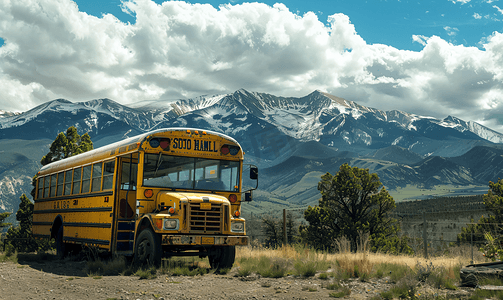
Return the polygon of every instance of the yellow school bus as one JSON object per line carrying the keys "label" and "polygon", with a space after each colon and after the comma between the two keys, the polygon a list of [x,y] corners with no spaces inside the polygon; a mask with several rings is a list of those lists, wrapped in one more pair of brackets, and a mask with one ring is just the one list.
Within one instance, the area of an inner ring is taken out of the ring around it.
{"label": "yellow school bus", "polygon": [[[226,135],[206,130],[183,128],[169,128],[152,131],[46,165],[38,172],[32,230],[34,237],[56,239],[57,256],[64,256],[70,249],[83,245],[98,247],[109,251],[114,254],[127,256],[142,264],[160,264],[162,257],[194,255],[192,256],[208,257],[212,268],[228,268],[232,266],[235,256],[235,246],[248,244],[245,228],[245,221],[241,216],[241,201],[251,200],[251,191],[242,192],[243,157],[244,153],[238,142]],[[257,167],[249,166],[251,179],[257,180]]]}

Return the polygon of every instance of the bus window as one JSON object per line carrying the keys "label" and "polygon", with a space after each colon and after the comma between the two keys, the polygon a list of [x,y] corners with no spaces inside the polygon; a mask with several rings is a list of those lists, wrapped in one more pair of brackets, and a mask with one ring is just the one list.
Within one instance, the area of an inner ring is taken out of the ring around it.
{"label": "bus window", "polygon": [[45,177],[40,177],[38,181],[38,195],[37,195],[39,199],[43,198],[43,194],[44,180]]}
{"label": "bus window", "polygon": [[63,194],[64,180],[64,172],[60,172],[59,174],[58,172],[57,187],[57,196],[61,196]]}
{"label": "bus window", "polygon": [[47,198],[49,197],[49,195],[50,178],[50,177],[51,176],[45,176],[44,179],[44,196],[42,197]]}
{"label": "bus window", "polygon": [[64,195],[70,195],[71,193],[72,174],[72,170],[69,170],[65,172],[65,182]]}
{"label": "bus window", "polygon": [[57,174],[53,174],[52,176],[51,174],[50,192],[50,197],[52,197],[56,196],[56,192]]}
{"label": "bus window", "polygon": [[73,179],[72,194],[78,194],[80,193],[81,181],[81,174],[82,169],[80,168],[75,168],[73,174]]}
{"label": "bus window", "polygon": [[103,190],[108,190],[113,188],[113,177],[115,165],[115,161],[109,161],[111,162],[106,162],[104,163],[103,180]]}
{"label": "bus window", "polygon": [[238,191],[239,185],[239,181],[238,183],[239,178],[238,173],[239,164],[235,162],[229,162],[226,164],[221,164],[221,181],[222,181],[224,185],[224,189],[230,191]]}
{"label": "bus window", "polygon": [[91,165],[83,167],[82,182],[82,193],[89,193],[90,188],[91,170]]}
{"label": "bus window", "polygon": [[102,174],[102,163],[98,163],[93,165],[92,178],[92,184],[91,191],[94,192],[99,191],[101,190]]}
{"label": "bus window", "polygon": [[136,185],[137,171],[138,165],[136,164],[131,164],[127,162],[122,162],[121,180],[121,184],[120,188],[123,190],[136,190]]}

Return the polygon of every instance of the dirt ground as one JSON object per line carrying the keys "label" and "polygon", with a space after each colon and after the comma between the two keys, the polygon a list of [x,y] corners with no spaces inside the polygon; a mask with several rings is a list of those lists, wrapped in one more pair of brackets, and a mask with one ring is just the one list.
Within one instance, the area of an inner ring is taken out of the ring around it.
{"label": "dirt ground", "polygon": [[[155,279],[141,279],[137,276],[87,276],[85,261],[52,260],[38,261],[31,261],[19,259],[18,263],[8,262],[0,263],[0,299],[91,299],[95,300],[108,299],[242,299],[329,299],[333,291],[326,288],[331,280],[323,280],[316,277],[304,278],[292,276],[277,279],[263,278],[257,275],[251,275],[247,277],[238,277],[236,264],[230,272],[224,275],[219,275],[211,273],[192,277],[188,276],[174,276],[158,273]],[[369,299],[383,291],[389,290],[392,286],[385,277],[381,279],[371,279],[367,282],[362,282],[356,279],[346,283],[352,292],[346,299]],[[450,298],[466,298],[472,293],[474,289],[460,288],[454,291],[439,290],[426,286],[419,286],[418,291],[419,297],[431,299],[449,294]]]}

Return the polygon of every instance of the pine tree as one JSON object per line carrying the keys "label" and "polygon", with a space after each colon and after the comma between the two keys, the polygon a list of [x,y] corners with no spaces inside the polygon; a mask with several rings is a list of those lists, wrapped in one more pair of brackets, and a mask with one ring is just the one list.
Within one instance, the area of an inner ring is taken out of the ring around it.
{"label": "pine tree", "polygon": [[81,136],[78,134],[77,130],[73,125],[67,129],[66,134],[62,132],[58,134],[58,135],[51,145],[50,147],[50,151],[42,158],[41,163],[43,166],[52,162],[56,161],[76,155],[82,153],[86,152],[93,149],[93,144],[89,135],[86,133]]}
{"label": "pine tree", "polygon": [[24,193],[20,198],[21,201],[19,205],[19,208],[16,214],[16,219],[19,223],[19,226],[9,228],[7,235],[6,234],[7,239],[24,239],[22,240],[14,240],[9,242],[14,246],[18,252],[32,252],[38,250],[39,246],[36,240],[31,239],[32,218],[34,205],[28,198]]}
{"label": "pine tree", "polygon": [[460,234],[458,234],[458,241],[469,242],[474,242],[480,245],[485,245],[479,250],[483,251],[485,256],[493,260],[500,260],[503,255],[503,229],[500,224],[503,224],[503,179],[500,179],[496,182],[489,181],[489,192],[483,196],[484,203],[486,210],[490,212],[490,216],[482,216],[476,224],[470,224],[466,227],[463,227]]}
{"label": "pine tree", "polygon": [[11,223],[4,223],[4,220],[12,214],[8,212],[3,212],[5,213],[0,213],[0,228],[2,227],[6,227],[11,225]]}

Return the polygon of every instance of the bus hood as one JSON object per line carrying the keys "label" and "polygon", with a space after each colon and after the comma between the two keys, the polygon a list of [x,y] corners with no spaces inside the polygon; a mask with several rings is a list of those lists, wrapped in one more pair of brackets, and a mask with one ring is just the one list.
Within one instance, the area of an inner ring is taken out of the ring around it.
{"label": "bus hood", "polygon": [[176,207],[184,202],[193,203],[209,202],[211,203],[218,204],[229,203],[229,201],[226,197],[218,195],[212,194],[201,193],[181,192],[176,192],[165,191],[157,193],[156,206],[160,205],[163,206],[167,206]]}

